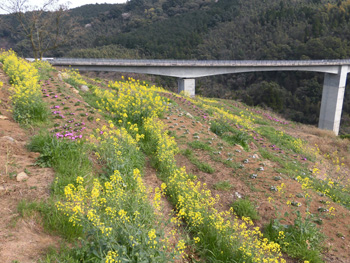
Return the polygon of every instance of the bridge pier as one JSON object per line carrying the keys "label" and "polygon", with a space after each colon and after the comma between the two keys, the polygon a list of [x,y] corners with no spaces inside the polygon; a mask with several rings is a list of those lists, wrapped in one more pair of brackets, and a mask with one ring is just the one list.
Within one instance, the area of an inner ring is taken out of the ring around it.
{"label": "bridge pier", "polygon": [[336,74],[325,73],[324,83],[323,88],[321,106],[318,127],[321,129],[332,130],[337,136],[339,132],[341,116],[344,97],[347,75],[348,70],[348,66],[344,65],[339,67],[339,72]]}
{"label": "bridge pier", "polygon": [[190,79],[179,78],[178,81],[178,93],[181,93],[183,91],[190,96],[193,97],[195,96],[195,79],[192,78]]}

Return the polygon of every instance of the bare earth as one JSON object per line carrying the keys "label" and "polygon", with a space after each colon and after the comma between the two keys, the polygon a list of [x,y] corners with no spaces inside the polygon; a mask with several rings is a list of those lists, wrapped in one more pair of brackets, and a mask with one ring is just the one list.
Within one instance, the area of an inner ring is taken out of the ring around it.
{"label": "bare earth", "polygon": [[[58,242],[58,238],[45,233],[41,226],[37,224],[35,219],[28,218],[24,220],[19,216],[17,209],[18,203],[22,200],[30,201],[46,199],[49,195],[49,187],[53,179],[53,173],[52,169],[46,168],[40,168],[33,165],[38,154],[29,152],[25,146],[28,141],[30,134],[13,121],[11,117],[8,89],[7,78],[0,68],[0,80],[5,84],[0,90],[0,157],[0,262],[7,263],[17,262],[26,263],[36,262],[45,252],[49,246],[56,246]],[[29,177],[27,180],[17,183],[16,174],[26,171]]]}

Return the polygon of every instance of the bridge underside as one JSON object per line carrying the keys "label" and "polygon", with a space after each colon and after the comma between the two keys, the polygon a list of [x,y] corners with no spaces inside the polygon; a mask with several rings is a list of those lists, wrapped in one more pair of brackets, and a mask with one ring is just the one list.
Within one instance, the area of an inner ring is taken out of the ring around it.
{"label": "bridge underside", "polygon": [[190,63],[178,62],[186,65],[180,66],[174,62],[160,65],[156,63],[151,64],[151,62],[143,64],[134,62],[132,65],[125,65],[125,62],[120,65],[113,65],[85,63],[86,64],[60,63],[53,63],[50,61],[53,65],[60,66],[69,66],[84,71],[106,71],[125,72],[147,74],[169,76],[178,78],[178,92],[184,92],[191,96],[195,96],[195,78],[216,75],[237,73],[267,71],[301,71],[320,72],[325,73],[320,114],[319,119],[319,128],[333,131],[337,136],[339,131],[347,74],[350,69],[348,66],[349,62],[322,64],[322,60],[314,63],[309,62],[309,64],[304,61],[298,62],[294,66],[291,62],[290,65],[275,65],[272,63],[261,63],[249,65],[206,65],[202,63],[187,65]]}

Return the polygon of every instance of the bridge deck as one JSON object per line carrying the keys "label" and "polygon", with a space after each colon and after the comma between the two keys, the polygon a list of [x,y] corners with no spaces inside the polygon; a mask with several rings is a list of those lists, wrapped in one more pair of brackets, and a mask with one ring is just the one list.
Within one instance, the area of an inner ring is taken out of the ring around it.
{"label": "bridge deck", "polygon": [[256,67],[295,66],[335,66],[350,65],[350,59],[336,60],[287,60],[283,61],[273,60],[259,60],[261,61],[253,60],[138,60],[116,59],[87,59],[65,58],[57,58],[48,60],[48,61],[54,65],[73,65],[116,66],[146,66],[144,67],[155,66],[188,67],[188,66],[203,67]]}

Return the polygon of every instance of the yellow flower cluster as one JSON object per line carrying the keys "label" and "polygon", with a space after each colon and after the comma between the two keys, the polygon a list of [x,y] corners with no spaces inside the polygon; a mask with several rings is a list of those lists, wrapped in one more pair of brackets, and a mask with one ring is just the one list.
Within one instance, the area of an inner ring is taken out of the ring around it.
{"label": "yellow flower cluster", "polygon": [[143,85],[133,79],[129,79],[127,82],[118,81],[120,82],[109,83],[110,90],[102,90],[96,87],[93,93],[101,99],[97,102],[99,107],[111,113],[116,120],[120,120],[125,123],[129,121],[133,124],[138,123],[140,124],[144,118],[150,117],[152,115],[160,115],[167,107],[166,100],[153,91],[154,87],[149,88],[147,85]]}
{"label": "yellow flower cluster", "polygon": [[150,117],[145,120],[143,126],[145,130],[147,140],[149,136],[150,137],[157,142],[156,151],[157,160],[159,164],[159,170],[172,170],[176,168],[175,163],[175,156],[179,151],[175,139],[168,136],[164,134],[165,125],[162,121],[158,120],[154,117]]}
{"label": "yellow flower cluster", "polygon": [[108,251],[105,261],[105,263],[121,263],[122,261],[117,258],[119,258],[119,254],[116,252],[112,251]]}
{"label": "yellow flower cluster", "polygon": [[[154,228],[147,230],[149,222],[145,222],[140,213],[136,208],[138,207],[142,208],[148,200],[146,188],[143,184],[139,169],[134,169],[131,178],[123,178],[119,171],[115,171],[105,183],[101,184],[96,178],[90,190],[86,190],[86,186],[82,177],[77,177],[75,185],[70,184],[65,187],[65,202],[58,202],[56,205],[58,210],[62,211],[69,216],[69,221],[76,225],[82,226],[87,231],[94,232],[99,231],[98,236],[99,240],[112,245],[115,243],[114,239],[121,235],[124,237],[128,233],[128,239],[127,243],[131,243],[131,247],[137,251],[141,249],[135,246],[144,246],[146,243],[150,249],[158,250],[162,249],[169,250],[169,247],[164,244],[159,244],[164,242],[158,238],[158,234]],[[119,256],[115,249],[110,247],[105,258],[105,262],[120,262]],[[136,191],[128,192],[129,184],[134,184]],[[147,233],[144,237],[141,233]],[[179,254],[178,250],[175,254]],[[182,244],[182,239],[179,244]]]}
{"label": "yellow flower cluster", "polygon": [[88,84],[80,75],[78,71],[79,70],[72,69],[68,69],[64,70],[65,74],[62,76],[66,77],[66,79],[64,79],[72,85],[77,86],[75,87],[82,85],[86,85]]}
{"label": "yellow flower cluster", "polygon": [[298,176],[297,179],[300,184],[301,182],[302,189],[305,190],[312,188],[312,181],[307,177],[303,178],[300,176]]}
{"label": "yellow flower cluster", "polygon": [[[197,106],[202,108],[208,111],[214,112],[219,119],[224,119],[229,120],[236,124],[241,126],[247,129],[252,129],[252,125],[253,117],[249,115],[247,116],[242,112],[241,111],[240,116],[233,114],[228,110],[224,109],[217,101],[212,99],[200,97],[201,96],[196,96],[196,98],[185,98],[189,101],[190,101]],[[175,96],[179,97],[181,96],[177,95]]]}
{"label": "yellow flower cluster", "polygon": [[11,89],[12,94],[10,98],[11,98],[14,105],[14,118],[21,123],[28,123],[34,120],[44,121],[47,116],[47,110],[42,99],[42,95],[39,83],[39,75],[37,69],[24,59],[17,57],[14,51],[0,51],[0,61],[4,64],[3,68],[6,74],[10,77]]}

